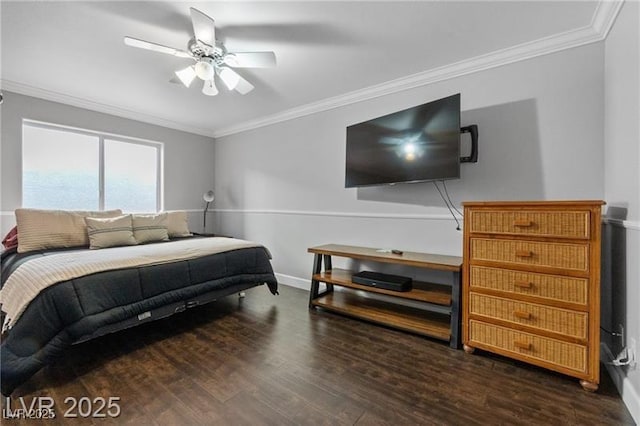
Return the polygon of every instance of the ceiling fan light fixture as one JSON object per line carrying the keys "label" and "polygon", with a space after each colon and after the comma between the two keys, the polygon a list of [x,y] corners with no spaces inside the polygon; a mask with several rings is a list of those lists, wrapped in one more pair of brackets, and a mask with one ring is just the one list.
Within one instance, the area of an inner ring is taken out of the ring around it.
{"label": "ceiling fan light fixture", "polygon": [[190,66],[186,68],[181,70],[175,71],[175,74],[186,87],[189,87],[191,83],[192,83],[196,76],[196,72],[194,68],[194,66]]}
{"label": "ceiling fan light fixture", "polygon": [[213,78],[210,80],[205,81],[203,85],[202,92],[205,95],[210,96],[214,96],[218,94],[219,93],[214,81]]}
{"label": "ceiling fan light fixture", "polygon": [[[204,82],[202,89],[203,94],[210,96],[218,95],[218,89],[215,82],[216,73],[229,90],[234,90],[243,96],[256,88],[240,74],[236,72],[234,68],[261,68],[274,67],[276,63],[275,53],[271,51],[246,52],[228,52],[222,40],[216,40],[215,22],[210,16],[192,7],[190,11],[193,34],[187,44],[186,50],[179,49],[148,41],[127,36],[124,37],[124,43],[129,46],[141,49],[154,51],[182,58],[188,58],[193,60],[192,65],[188,67],[174,72],[176,76],[187,89],[197,77]],[[177,83],[176,78],[170,78],[170,83]]]}
{"label": "ceiling fan light fixture", "polygon": [[240,80],[240,76],[234,71],[227,67],[219,67],[219,75],[229,90],[234,90],[238,84]]}
{"label": "ceiling fan light fixture", "polygon": [[211,80],[214,76],[214,70],[213,59],[205,57],[196,63],[195,67],[195,71],[198,77],[204,81]]}

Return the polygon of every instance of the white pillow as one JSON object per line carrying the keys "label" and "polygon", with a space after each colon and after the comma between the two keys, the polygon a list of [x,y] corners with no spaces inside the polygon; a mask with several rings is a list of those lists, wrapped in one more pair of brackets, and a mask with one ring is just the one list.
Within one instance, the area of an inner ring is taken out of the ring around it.
{"label": "white pillow", "polygon": [[16,220],[18,231],[18,252],[22,253],[30,251],[57,248],[88,246],[89,242],[85,221],[85,217],[114,217],[122,214],[122,210],[96,211],[75,211],[32,209],[21,208],[15,210]]}
{"label": "white pillow", "polygon": [[85,218],[90,244],[90,249],[96,249],[119,246],[136,245],[137,243],[133,233],[132,222],[132,216],[129,214],[111,218],[97,218],[87,217]]}
{"label": "white pillow", "polygon": [[138,244],[159,241],[169,241],[168,228],[168,213],[161,213],[159,214],[133,214],[132,217],[133,229],[134,237]]}
{"label": "white pillow", "polygon": [[168,234],[170,238],[179,237],[188,237],[193,235],[189,232],[187,212],[185,211],[167,211],[168,217]]}

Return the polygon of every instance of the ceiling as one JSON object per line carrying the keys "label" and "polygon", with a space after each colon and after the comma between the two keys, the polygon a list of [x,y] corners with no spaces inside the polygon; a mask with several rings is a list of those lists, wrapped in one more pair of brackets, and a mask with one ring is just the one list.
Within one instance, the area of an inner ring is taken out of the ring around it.
{"label": "ceiling", "polygon": [[[554,50],[589,41],[603,4],[595,1],[459,2],[444,1],[374,2],[126,2],[15,2],[3,0],[1,4],[1,75],[3,89],[38,96],[211,136],[218,136],[290,116],[337,102],[350,102],[370,95],[379,89],[425,84],[445,70],[492,62],[512,53],[522,58],[541,46]],[[238,72],[256,86],[247,96],[221,88],[218,97],[202,96],[199,83],[188,88],[168,82],[174,71],[190,64],[190,60],[128,47],[122,42],[125,35],[184,49],[191,34],[189,7],[196,7],[216,20],[217,37],[223,40],[230,51],[254,51],[273,50],[279,64],[273,69],[243,69]]]}

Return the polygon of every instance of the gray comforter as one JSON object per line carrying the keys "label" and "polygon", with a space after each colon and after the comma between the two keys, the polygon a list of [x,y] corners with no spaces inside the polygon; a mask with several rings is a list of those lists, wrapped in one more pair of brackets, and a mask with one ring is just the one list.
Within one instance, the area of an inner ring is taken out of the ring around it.
{"label": "gray comforter", "polygon": [[[182,303],[188,306],[190,302],[205,294],[222,297],[244,289],[266,283],[273,294],[277,294],[277,282],[272,269],[268,251],[262,247],[251,247],[165,264],[138,267],[102,272],[58,283],[45,289],[31,302],[15,325],[3,338],[0,348],[0,377],[2,394],[7,395],[45,365],[54,361],[72,343],[83,340],[101,330],[159,308]],[[19,265],[35,257],[46,255],[47,251],[22,254],[6,251],[2,256],[2,284]]]}

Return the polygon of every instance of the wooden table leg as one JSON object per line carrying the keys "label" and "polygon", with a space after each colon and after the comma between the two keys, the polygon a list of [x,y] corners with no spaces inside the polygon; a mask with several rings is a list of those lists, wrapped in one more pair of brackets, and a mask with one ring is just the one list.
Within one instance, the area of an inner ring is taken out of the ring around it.
{"label": "wooden table leg", "polygon": [[[329,272],[332,268],[332,259],[330,255],[324,255],[324,270]],[[334,288],[333,284],[330,283],[326,283],[327,288],[327,292],[333,292]]]}

